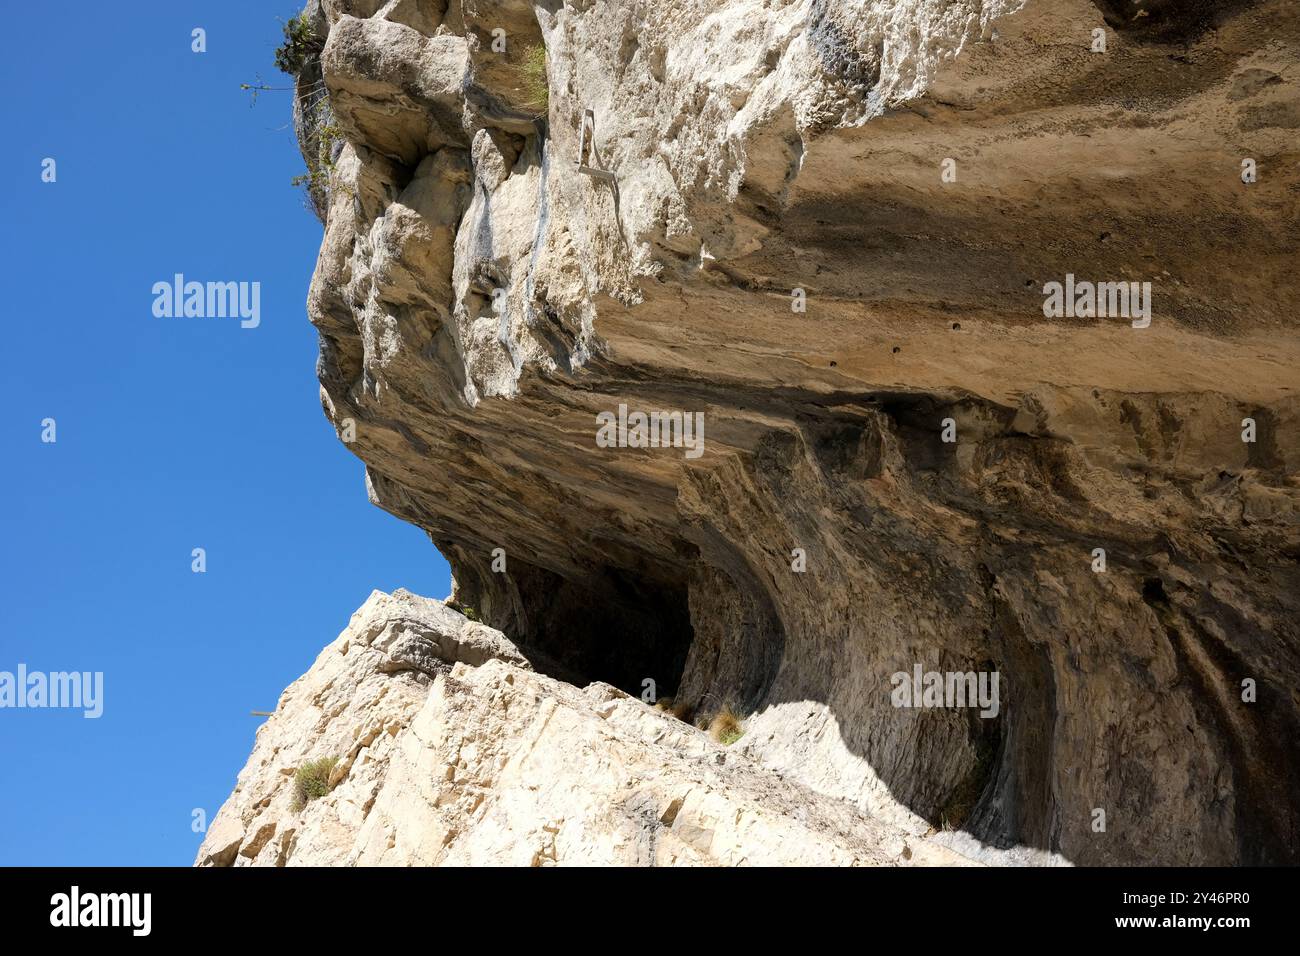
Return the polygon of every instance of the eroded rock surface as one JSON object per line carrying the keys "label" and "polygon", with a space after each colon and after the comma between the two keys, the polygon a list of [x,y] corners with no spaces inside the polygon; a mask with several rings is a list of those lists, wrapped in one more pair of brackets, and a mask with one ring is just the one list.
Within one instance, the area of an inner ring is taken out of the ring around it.
{"label": "eroded rock surface", "polygon": [[[1300,570],[1297,293],[1300,10],[1288,0],[1211,4],[1180,0],[761,0],[323,2],[309,6],[324,42],[317,67],[343,135],[308,312],[320,332],[322,404],[366,466],[375,503],[425,529],[454,567],[458,599],[579,684],[600,680],[638,694],[645,680],[704,717],[726,702],[752,717],[744,748],[756,759],[873,817],[954,825],[977,848],[1087,864],[1300,862]],[[997,671],[1003,699],[998,716],[891,706],[890,675],[919,665],[937,671]],[[1136,329],[1128,316],[1047,318],[1043,290],[1067,278],[1152,283],[1151,326]],[[704,413],[705,450],[597,446],[597,415],[628,408]],[[545,106],[529,87],[526,58],[541,45],[546,57]],[[584,111],[595,117],[590,147],[579,151]]]}

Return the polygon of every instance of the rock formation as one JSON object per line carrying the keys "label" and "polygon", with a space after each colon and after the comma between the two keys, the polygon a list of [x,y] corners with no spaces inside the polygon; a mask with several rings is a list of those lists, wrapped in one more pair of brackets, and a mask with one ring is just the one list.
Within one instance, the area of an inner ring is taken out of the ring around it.
{"label": "rock formation", "polygon": [[[321,48],[301,77],[304,155],[330,158],[318,196],[326,228],[307,308],[319,332],[323,408],[366,467],[371,500],[425,530],[454,567],[454,606],[473,607],[542,673],[492,661],[439,676],[431,694],[409,677],[371,706],[359,681],[348,726],[381,727],[388,706],[410,717],[386,748],[403,761],[365,819],[357,796],[351,834],[315,845],[315,858],[354,862],[516,859],[553,852],[512,829],[511,801],[559,816],[567,798],[587,822],[604,809],[618,820],[586,838],[557,830],[554,851],[590,861],[781,859],[776,835],[806,806],[818,860],[898,859],[898,838],[864,849],[876,825],[915,836],[924,820],[968,857],[1029,862],[1230,864],[1300,862],[1300,484],[1296,255],[1300,248],[1300,9],[1286,0],[565,0],[319,0],[306,8]],[[434,846],[463,822],[430,822],[429,845],[390,841],[411,792],[438,810],[451,715],[494,727],[490,701],[545,699],[603,772],[650,739],[668,784],[601,776],[596,790],[563,794],[577,756],[540,797],[523,758],[489,785],[498,800],[465,841]],[[737,781],[721,798],[765,817],[761,832],[659,842],[629,821],[663,817],[676,786],[722,787],[691,733],[607,688],[640,695],[648,680],[689,719],[731,706],[747,717],[743,757],[782,783]],[[895,707],[891,676],[916,669],[999,675],[997,716],[956,707]],[[635,413],[702,415],[703,454],[641,441]],[[279,857],[287,831],[205,842],[206,859]],[[1052,284],[1108,283],[1109,299],[1051,314]],[[613,444],[596,439],[612,415],[633,423]],[[545,85],[538,91],[528,65],[544,51]]]}
{"label": "rock formation", "polygon": [[[688,865],[692,864],[843,865],[961,864],[970,862],[912,827],[910,832],[863,815],[847,804],[755,766],[693,727],[606,684],[592,683],[584,691],[537,673],[504,636],[434,601],[399,591],[391,595],[376,591],[305,675],[286,690],[274,714],[259,731],[256,746],[234,792],[207,832],[197,860],[202,865]],[[328,794],[300,806],[294,802],[294,770],[320,757],[335,757]]]}

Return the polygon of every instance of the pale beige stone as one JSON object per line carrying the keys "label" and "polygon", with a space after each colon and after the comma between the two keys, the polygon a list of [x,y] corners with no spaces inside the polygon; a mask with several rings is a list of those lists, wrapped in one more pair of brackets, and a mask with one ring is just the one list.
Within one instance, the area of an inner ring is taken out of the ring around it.
{"label": "pale beige stone", "polygon": [[[441,603],[399,591],[390,596],[376,591],[305,675],[288,688],[263,728],[234,792],[214,820],[196,859],[200,865],[868,865],[966,864],[967,858],[778,775],[675,718],[605,684],[579,689],[531,671],[502,634],[469,622]],[[334,789],[300,809],[293,807],[294,772],[301,761],[337,755]],[[418,637],[431,653],[413,657],[403,650]],[[419,659],[419,669],[393,669],[394,651],[403,662]]]}

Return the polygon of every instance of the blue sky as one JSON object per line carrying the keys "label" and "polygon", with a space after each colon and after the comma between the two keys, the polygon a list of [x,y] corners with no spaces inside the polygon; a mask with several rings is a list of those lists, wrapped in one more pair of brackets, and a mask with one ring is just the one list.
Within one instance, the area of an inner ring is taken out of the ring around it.
{"label": "blue sky", "polygon": [[[193,808],[214,816],[249,753],[258,721],[248,711],[273,708],[282,689],[305,670],[374,588],[446,596],[448,567],[423,533],[368,504],[361,463],[339,442],[322,414],[314,372],[316,336],[303,307],[322,230],[289,180],[303,170],[291,130],[289,94],[266,93],[252,109],[240,82],[286,83],[271,62],[282,19],[297,8],[256,0],[131,5],[10,5],[0,66],[3,189],[0,199],[5,287],[5,398],[0,415],[0,582],[0,671],[103,671],[105,713],[95,721],[74,710],[0,708],[0,864],[190,864],[202,836],[191,829]],[[155,318],[151,287],[178,272],[197,280],[261,282],[261,324],[244,330],[237,319]],[[207,29],[207,53],[190,51],[194,27]],[[207,572],[191,572],[191,551],[206,549]],[[57,161],[57,182],[40,181],[45,157]],[[56,420],[57,442],[40,441],[45,418]]]}

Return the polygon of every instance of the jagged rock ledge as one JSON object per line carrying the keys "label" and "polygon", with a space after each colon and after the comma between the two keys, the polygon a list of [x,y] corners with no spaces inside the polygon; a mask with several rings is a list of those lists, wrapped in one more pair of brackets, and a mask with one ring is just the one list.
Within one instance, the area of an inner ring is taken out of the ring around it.
{"label": "jagged rock ledge", "polygon": [[[910,865],[970,863],[926,835],[877,820],[765,768],[736,746],[726,748],[698,729],[603,682],[580,689],[537,673],[503,634],[469,620],[440,602],[399,590],[390,595],[375,591],[305,675],[288,687],[263,727],[235,789],[210,826],[195,862],[203,866],[382,865]],[[295,802],[295,772],[310,761],[335,757],[328,793],[299,807]]]}

